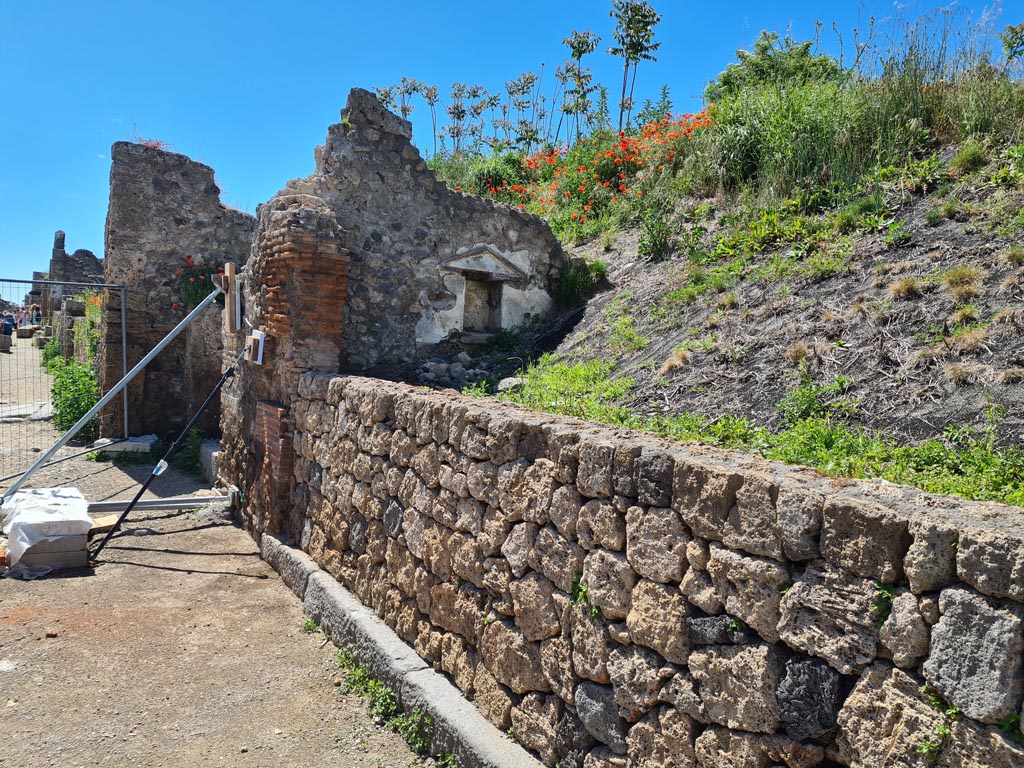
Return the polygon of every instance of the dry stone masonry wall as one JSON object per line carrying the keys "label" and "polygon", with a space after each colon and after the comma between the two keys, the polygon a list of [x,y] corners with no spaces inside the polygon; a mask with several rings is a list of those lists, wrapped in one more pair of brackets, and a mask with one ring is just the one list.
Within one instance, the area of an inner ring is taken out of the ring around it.
{"label": "dry stone masonry wall", "polygon": [[1020,740],[1019,722],[1024,688],[1024,511],[937,497],[893,485],[826,479],[817,473],[712,449],[667,443],[645,435],[532,413],[517,407],[375,380],[311,372],[300,375],[289,405],[294,468],[292,501],[271,517],[245,485],[246,523],[254,532],[289,534],[325,569],[376,611],[426,660],[445,672],[497,727],[509,730],[549,766],[809,767],[814,766],[1024,766],[1024,751],[999,726]]}
{"label": "dry stone masonry wall", "polygon": [[[133,143],[117,142],[111,150],[110,196],[105,235],[104,281],[111,284],[127,283],[127,309],[128,367],[133,366],[183,318],[186,311],[175,271],[183,266],[186,254],[203,264],[244,263],[248,255],[256,222],[252,216],[222,205],[212,169],[185,156]],[[221,376],[220,311],[215,307],[169,346],[129,386],[129,423],[132,434],[154,433],[175,436]],[[105,322],[100,350],[101,390],[107,392],[121,377],[121,328],[114,322],[120,310],[117,294],[111,291],[104,313]],[[101,415],[100,430],[103,436],[121,436],[122,410],[119,399]],[[216,406],[199,426],[207,431],[217,428]]]}

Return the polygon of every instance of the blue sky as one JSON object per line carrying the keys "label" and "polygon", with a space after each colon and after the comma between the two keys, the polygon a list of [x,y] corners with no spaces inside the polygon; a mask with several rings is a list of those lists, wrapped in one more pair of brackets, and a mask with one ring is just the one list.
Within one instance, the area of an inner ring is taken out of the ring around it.
{"label": "blue sky", "polygon": [[[621,62],[606,53],[613,27],[609,0],[511,0],[507,2],[304,0],[292,3],[226,0],[165,3],[0,0],[0,278],[29,278],[33,270],[46,270],[55,229],[67,231],[67,249],[87,248],[102,256],[111,143],[136,135],[166,141],[172,149],[213,166],[225,202],[251,212],[290,180],[313,170],[313,148],[324,140],[328,124],[337,122],[349,88],[389,85],[405,75],[440,86],[443,98],[453,81],[468,81],[498,92],[506,80],[546,63],[547,83],[567,52],[561,41],[574,29],[590,29],[603,38],[590,63],[596,79],[613,93],[621,80]],[[704,3],[652,0],[663,19],[655,34],[662,44],[655,61],[640,64],[636,98],[655,97],[662,84],[669,84],[677,111],[699,110],[702,88],[764,29],[810,38],[816,19],[837,23],[849,40],[853,26],[867,27],[867,19],[911,18],[937,5],[847,0],[825,3],[790,0]],[[416,145],[429,148],[432,141],[427,110],[421,105],[413,115]],[[1024,0],[1004,0],[998,24],[1024,22]],[[956,4],[979,15],[996,4],[967,1]],[[827,30],[822,40],[834,49],[834,37]]]}

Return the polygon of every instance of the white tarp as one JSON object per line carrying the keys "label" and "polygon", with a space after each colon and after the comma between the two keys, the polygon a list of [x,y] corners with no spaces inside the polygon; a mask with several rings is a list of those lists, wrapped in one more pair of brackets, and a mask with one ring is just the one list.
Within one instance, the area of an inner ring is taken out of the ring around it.
{"label": "white tarp", "polygon": [[88,502],[77,488],[44,488],[17,492],[4,502],[2,509],[5,514],[2,531],[9,538],[8,565],[14,565],[28,548],[42,541],[61,537],[88,533],[94,522],[88,515]]}

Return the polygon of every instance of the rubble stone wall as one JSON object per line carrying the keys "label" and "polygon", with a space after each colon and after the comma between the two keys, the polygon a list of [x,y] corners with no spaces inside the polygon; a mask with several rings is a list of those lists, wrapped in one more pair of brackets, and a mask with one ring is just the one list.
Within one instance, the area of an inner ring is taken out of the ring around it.
{"label": "rubble stone wall", "polygon": [[[180,154],[128,142],[116,142],[111,149],[110,196],[105,235],[104,281],[112,284],[127,283],[127,312],[128,366],[130,369],[188,314],[176,270],[184,267],[186,254],[192,256],[195,263],[210,266],[232,261],[243,265],[249,253],[256,222],[254,216],[223,206],[213,170]],[[217,325],[221,311],[216,304],[205,311],[216,318],[204,318],[181,334],[129,386],[129,426],[132,434],[154,433],[175,437],[221,376],[221,336]],[[121,378],[121,340],[119,296],[109,291],[100,346],[101,389],[105,392]],[[100,431],[102,436],[121,436],[122,410],[119,398],[100,415]],[[212,432],[219,423],[216,403],[198,426]]]}
{"label": "rubble stone wall", "polygon": [[785,766],[1018,766],[1024,764],[1020,718],[1024,690],[1024,510],[933,496],[890,484],[840,480],[731,452],[666,442],[646,435],[533,413],[517,407],[371,379],[306,372],[289,403],[295,488],[286,513],[269,517],[244,486],[245,522],[254,532],[287,533],[325,569],[381,615],[426,660],[445,672],[498,728],[509,729],[548,765],[752,767]]}
{"label": "rubble stone wall", "polygon": [[[341,123],[330,126],[325,144],[316,149],[316,170],[308,178],[291,180],[278,197],[308,195],[324,202],[347,234],[349,293],[342,317],[333,318],[343,326],[344,339],[341,369],[348,372],[375,372],[397,377],[444,339],[469,331],[493,332],[546,316],[553,307],[550,291],[565,262],[562,248],[545,221],[516,208],[451,189],[437,179],[411,142],[411,124],[385,109],[373,94],[361,89],[351,90]],[[475,326],[492,322],[491,328]]]}

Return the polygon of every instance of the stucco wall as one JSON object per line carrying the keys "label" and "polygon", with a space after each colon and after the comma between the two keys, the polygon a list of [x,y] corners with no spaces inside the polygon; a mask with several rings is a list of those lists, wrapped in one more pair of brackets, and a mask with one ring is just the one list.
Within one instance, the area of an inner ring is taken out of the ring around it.
{"label": "stucco wall", "polygon": [[306,373],[282,410],[294,449],[293,494],[282,515],[265,516],[259,497],[243,484],[244,519],[253,532],[289,533],[319,564],[374,609],[431,664],[445,671],[486,716],[553,766],[640,766],[1014,766],[1024,764],[1024,749],[1002,735],[1021,711],[1024,688],[1024,510],[931,496],[890,484],[837,480],[732,452],[668,443],[645,435],[537,414],[513,406],[375,380]]}

